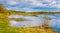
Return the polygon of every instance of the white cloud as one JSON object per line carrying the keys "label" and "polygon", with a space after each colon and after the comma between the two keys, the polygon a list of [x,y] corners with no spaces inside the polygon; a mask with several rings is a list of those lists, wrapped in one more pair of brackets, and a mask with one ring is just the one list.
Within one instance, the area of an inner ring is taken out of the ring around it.
{"label": "white cloud", "polygon": [[[31,12],[29,11],[35,11],[33,8],[38,7],[46,8],[44,7],[49,8],[59,8],[60,10],[60,1],[52,0],[6,0],[8,5],[16,5],[18,6],[13,9],[20,11],[19,10]],[[37,12],[39,10],[36,9]],[[24,8],[19,8],[22,7]],[[12,9],[11,7],[10,9]]]}
{"label": "white cloud", "polygon": [[8,5],[17,5],[19,3],[14,0],[6,0]]}
{"label": "white cloud", "polygon": [[[60,8],[60,2],[53,0],[41,0],[37,1],[39,0],[27,0],[25,1],[32,5],[35,6],[39,7],[43,7],[54,8]],[[29,3],[28,1],[29,1],[31,2]]]}
{"label": "white cloud", "polygon": [[52,0],[16,0],[18,1],[14,0],[6,0],[7,2],[7,4],[12,5],[17,5],[18,4],[23,5],[21,4],[28,5],[40,7],[47,7],[50,8],[48,7],[53,8],[55,7],[56,8],[60,8],[60,1]]}
{"label": "white cloud", "polygon": [[54,8],[60,8],[60,4],[59,6],[60,2],[54,1],[50,3],[50,5],[49,3],[47,7]]}
{"label": "white cloud", "polygon": [[57,7],[60,8],[60,3],[58,3]]}
{"label": "white cloud", "polygon": [[[40,0],[42,1],[32,0],[33,1],[29,0],[31,1],[31,5],[38,6],[39,7],[43,7],[54,8],[60,8],[60,2],[58,2],[54,0]],[[44,5],[44,3],[45,3],[45,4]]]}
{"label": "white cloud", "polygon": [[42,0],[48,2],[53,2],[53,0]]}
{"label": "white cloud", "polygon": [[42,6],[43,4],[35,0],[32,0],[31,3],[33,5],[38,6]]}

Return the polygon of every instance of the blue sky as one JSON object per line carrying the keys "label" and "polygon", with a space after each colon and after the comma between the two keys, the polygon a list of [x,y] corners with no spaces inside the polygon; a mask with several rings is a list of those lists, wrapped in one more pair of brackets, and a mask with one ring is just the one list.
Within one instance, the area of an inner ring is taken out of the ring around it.
{"label": "blue sky", "polygon": [[7,9],[12,10],[23,11],[30,12],[41,11],[45,11],[48,12],[46,11],[53,12],[51,11],[56,12],[58,12],[56,11],[60,12],[60,0],[0,0],[0,4],[4,4],[5,5]]}

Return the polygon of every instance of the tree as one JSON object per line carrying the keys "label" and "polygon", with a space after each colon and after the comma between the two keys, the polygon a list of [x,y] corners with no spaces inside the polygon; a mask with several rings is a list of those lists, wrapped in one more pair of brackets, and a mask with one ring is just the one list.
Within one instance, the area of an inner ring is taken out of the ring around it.
{"label": "tree", "polygon": [[0,13],[2,13],[5,9],[4,5],[2,4],[0,4]]}

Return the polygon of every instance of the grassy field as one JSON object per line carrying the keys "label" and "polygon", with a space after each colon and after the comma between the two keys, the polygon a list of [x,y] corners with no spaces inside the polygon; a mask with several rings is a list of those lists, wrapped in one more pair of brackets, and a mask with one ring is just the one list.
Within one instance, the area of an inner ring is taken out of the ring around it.
{"label": "grassy field", "polygon": [[40,28],[38,27],[26,28],[18,28],[10,27],[9,25],[9,21],[6,19],[0,18],[0,33],[57,33],[57,32],[52,30],[51,28],[47,29],[43,28],[45,27]]}

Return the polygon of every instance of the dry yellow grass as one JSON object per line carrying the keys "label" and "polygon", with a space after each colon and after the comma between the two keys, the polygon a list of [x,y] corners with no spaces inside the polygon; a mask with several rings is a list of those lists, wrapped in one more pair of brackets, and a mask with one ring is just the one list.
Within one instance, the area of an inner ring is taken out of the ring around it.
{"label": "dry yellow grass", "polygon": [[7,18],[7,15],[3,14],[0,13],[0,18]]}
{"label": "dry yellow grass", "polygon": [[53,29],[49,29],[39,28],[25,28],[21,29],[15,30],[17,29],[13,30],[17,33],[58,33],[58,32],[51,30]]}

